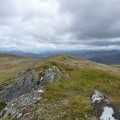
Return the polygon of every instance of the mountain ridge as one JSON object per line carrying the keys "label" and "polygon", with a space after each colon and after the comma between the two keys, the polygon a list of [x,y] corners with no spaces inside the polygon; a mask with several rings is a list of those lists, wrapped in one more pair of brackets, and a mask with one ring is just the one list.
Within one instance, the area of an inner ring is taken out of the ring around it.
{"label": "mountain ridge", "polygon": [[89,51],[84,51],[80,50],[82,51],[49,51],[38,53],[32,53],[17,51],[11,51],[3,53],[5,54],[9,54],[21,57],[36,58],[44,58],[55,55],[61,54],[75,56],[83,58],[94,61],[98,63],[109,64],[116,64],[114,65],[120,64],[120,51],[118,50],[104,51],[106,50],[102,51],[96,51],[98,50],[94,51],[93,50]]}

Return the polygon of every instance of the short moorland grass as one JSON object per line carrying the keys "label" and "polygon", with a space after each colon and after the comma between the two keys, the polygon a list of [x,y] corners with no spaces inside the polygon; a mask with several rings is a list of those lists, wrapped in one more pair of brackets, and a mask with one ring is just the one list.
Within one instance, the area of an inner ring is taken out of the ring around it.
{"label": "short moorland grass", "polygon": [[94,120],[95,113],[94,112],[91,103],[91,95],[94,90],[98,90],[104,93],[118,108],[120,111],[120,90],[119,92],[120,86],[120,74],[119,67],[102,65],[98,65],[85,60],[71,57],[67,57],[62,55],[60,56],[55,56],[41,60],[36,61],[36,68],[39,72],[40,76],[44,76],[45,72],[46,69],[52,66],[56,66],[63,72],[68,74],[70,78],[70,79],[66,80],[62,79],[61,80],[46,86],[43,94],[42,95],[42,101],[35,106],[32,111],[31,114],[33,114],[33,119],[38,120]]}
{"label": "short moorland grass", "polygon": [[[95,90],[98,90],[104,93],[113,103],[119,107],[120,107],[120,91],[119,93],[120,85],[120,76],[112,73],[106,72],[104,70],[100,70],[95,68],[87,67],[85,69],[77,68],[78,67],[74,68],[74,67],[69,69],[68,65],[67,67],[62,64],[57,64],[59,68],[69,74],[70,78],[69,80],[61,80],[57,82],[50,84],[46,86],[45,91],[42,96],[43,96],[43,99],[51,103],[58,104],[57,101],[59,101],[59,105],[60,109],[56,114],[59,115],[61,110],[67,111],[67,112],[63,117],[62,115],[58,118],[56,119],[61,120],[61,118],[64,120],[70,119],[71,120],[90,120],[94,117],[94,113],[93,109],[91,105],[91,101],[90,97],[91,93]],[[49,106],[50,108],[48,109],[54,109],[53,112],[57,111],[56,110],[56,106],[54,107],[50,105]],[[37,110],[38,112],[41,107],[41,103],[39,103],[37,107]],[[38,116],[36,111],[35,116],[36,120],[38,117],[40,120],[40,116],[39,114]],[[46,115],[46,116],[51,117],[47,112],[49,113],[51,111],[46,110]],[[47,109],[46,108],[48,104],[44,104],[44,108],[42,108],[43,109]],[[66,100],[67,102],[67,103],[65,102]]]}

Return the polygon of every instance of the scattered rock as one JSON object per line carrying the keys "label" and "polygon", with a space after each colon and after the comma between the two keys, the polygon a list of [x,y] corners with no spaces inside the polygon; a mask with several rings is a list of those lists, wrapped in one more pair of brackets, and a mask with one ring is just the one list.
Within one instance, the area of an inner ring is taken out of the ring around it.
{"label": "scattered rock", "polygon": [[22,113],[19,113],[19,116],[18,114],[17,119],[21,117],[22,115]]}
{"label": "scattered rock", "polygon": [[97,91],[93,91],[95,92],[92,94],[92,101],[94,108],[95,111],[99,120],[120,120],[120,115],[119,115],[117,110],[116,109],[112,104],[105,96],[104,94]]}

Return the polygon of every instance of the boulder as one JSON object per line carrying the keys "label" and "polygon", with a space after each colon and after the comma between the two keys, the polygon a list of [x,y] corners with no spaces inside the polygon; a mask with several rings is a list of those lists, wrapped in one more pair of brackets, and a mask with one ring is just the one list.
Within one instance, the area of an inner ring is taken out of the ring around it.
{"label": "boulder", "polygon": [[42,78],[41,76],[40,83],[41,85],[45,85],[49,83],[52,83],[61,79],[62,75],[61,71],[55,66],[52,66],[52,67],[48,69],[45,71],[45,74]]}
{"label": "boulder", "polygon": [[95,112],[98,118],[98,120],[120,120],[120,116],[115,106],[108,100],[104,94],[99,92],[100,91],[94,91],[91,98],[92,99],[92,103],[94,107]]}

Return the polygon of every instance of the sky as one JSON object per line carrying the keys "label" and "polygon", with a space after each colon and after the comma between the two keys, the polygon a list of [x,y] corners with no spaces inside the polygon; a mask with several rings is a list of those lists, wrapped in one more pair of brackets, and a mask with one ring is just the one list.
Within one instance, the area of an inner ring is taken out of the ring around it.
{"label": "sky", "polygon": [[52,50],[120,50],[120,0],[0,0],[0,51],[15,51],[13,50],[28,52],[40,52]]}

